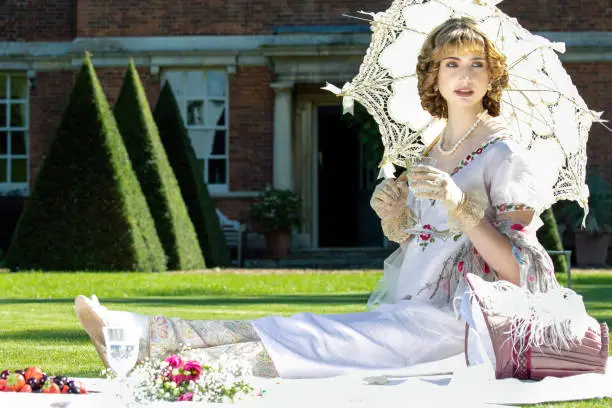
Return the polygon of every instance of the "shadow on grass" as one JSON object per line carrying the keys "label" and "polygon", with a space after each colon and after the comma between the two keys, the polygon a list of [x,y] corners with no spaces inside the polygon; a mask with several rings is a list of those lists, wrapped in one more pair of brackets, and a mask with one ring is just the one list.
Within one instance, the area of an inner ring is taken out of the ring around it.
{"label": "shadow on grass", "polygon": [[[346,304],[364,304],[367,300],[369,295],[367,292],[358,294],[302,295],[265,295],[249,297],[217,297],[195,298],[159,297],[161,298],[141,297],[119,298],[105,298],[101,300],[103,304],[109,303],[118,304],[132,304],[141,306],[152,305],[193,306],[220,305],[251,305],[274,304],[311,304],[322,305],[327,304],[331,305]],[[46,304],[55,304],[67,303],[72,304],[75,299],[69,298],[37,299],[25,299],[0,299],[0,305],[13,305],[33,303]]]}
{"label": "shadow on grass", "polygon": [[612,311],[612,305],[608,304],[591,304],[588,302],[586,302],[586,308],[588,312],[599,312]]}
{"label": "shadow on grass", "polygon": [[85,344],[90,342],[89,338],[85,331],[81,329],[68,330],[64,329],[59,330],[55,329],[48,329],[44,330],[34,329],[29,330],[5,331],[0,333],[0,343],[8,341],[33,342],[41,343],[41,345],[62,343],[74,345],[76,342]]}
{"label": "shadow on grass", "polygon": [[[579,285],[612,285],[612,274],[603,273],[599,274],[576,274],[572,273],[572,283]],[[565,276],[563,279],[559,279],[565,281]]]}
{"label": "shadow on grass", "polygon": [[237,296],[236,291],[231,291],[220,289],[208,289],[204,287],[188,287],[182,288],[164,288],[152,290],[138,290],[138,289],[131,291],[132,294],[141,296],[154,297],[162,297],[175,296],[179,297],[186,296]]}
{"label": "shadow on grass", "polygon": [[0,305],[11,305],[30,304],[34,303],[35,304],[60,304],[64,303],[69,304],[74,304],[74,298],[53,298],[49,299],[27,298],[18,298],[16,299],[0,299]]}

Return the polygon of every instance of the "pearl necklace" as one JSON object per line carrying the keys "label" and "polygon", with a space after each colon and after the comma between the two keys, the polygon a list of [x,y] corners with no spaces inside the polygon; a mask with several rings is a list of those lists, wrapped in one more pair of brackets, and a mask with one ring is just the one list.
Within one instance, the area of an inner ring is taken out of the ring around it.
{"label": "pearl necklace", "polygon": [[436,145],[437,150],[443,155],[448,156],[454,154],[459,147],[472,133],[478,125],[484,116],[484,110],[478,116],[475,122],[453,146],[448,150],[444,150],[441,145],[442,145],[442,141],[447,139],[448,135],[448,125],[445,129],[444,136],[440,139]]}

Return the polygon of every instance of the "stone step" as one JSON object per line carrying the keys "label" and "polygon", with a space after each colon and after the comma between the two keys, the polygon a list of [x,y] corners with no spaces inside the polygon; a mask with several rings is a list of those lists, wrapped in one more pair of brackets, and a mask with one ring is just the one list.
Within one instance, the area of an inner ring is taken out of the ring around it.
{"label": "stone step", "polygon": [[289,269],[293,268],[316,269],[382,269],[384,260],[396,249],[393,248],[335,248],[331,249],[321,249],[293,251],[287,258],[278,260],[268,259],[261,257],[245,259],[245,268],[282,268]]}

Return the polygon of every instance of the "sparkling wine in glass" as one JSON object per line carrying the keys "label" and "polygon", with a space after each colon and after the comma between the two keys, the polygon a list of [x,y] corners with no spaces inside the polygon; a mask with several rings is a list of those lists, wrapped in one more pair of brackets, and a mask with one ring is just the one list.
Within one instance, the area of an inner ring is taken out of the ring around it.
{"label": "sparkling wine in glass", "polygon": [[131,398],[127,395],[128,391],[126,387],[127,376],[129,372],[135,365],[138,359],[140,340],[140,330],[135,327],[116,327],[108,326],[103,328],[103,332],[106,348],[106,357],[110,368],[117,376],[120,387],[119,399],[123,401],[126,406],[130,406]]}
{"label": "sparkling wine in glass", "polygon": [[[406,169],[409,174],[414,167],[421,166],[435,166],[436,162],[436,159],[428,156],[419,156],[417,157],[411,157],[406,160]],[[413,188],[409,186],[415,196],[414,206],[413,211],[417,221],[417,226],[421,226],[421,221],[423,214],[425,203],[431,201],[428,199],[421,199],[416,197],[417,194],[425,191],[421,189]]]}

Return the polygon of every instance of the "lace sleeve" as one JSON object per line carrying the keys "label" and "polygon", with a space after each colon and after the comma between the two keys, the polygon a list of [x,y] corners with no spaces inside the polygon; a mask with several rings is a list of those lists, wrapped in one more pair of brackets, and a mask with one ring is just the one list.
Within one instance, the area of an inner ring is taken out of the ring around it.
{"label": "lace sleeve", "polygon": [[415,225],[415,219],[413,213],[408,206],[404,206],[401,214],[392,218],[381,218],[381,224],[383,232],[388,239],[394,242],[401,243],[407,240],[411,234],[407,230]]}

